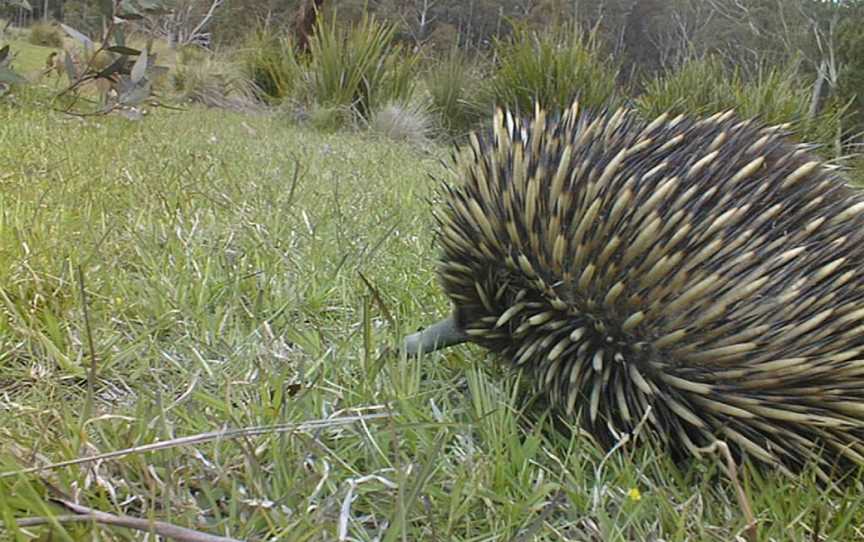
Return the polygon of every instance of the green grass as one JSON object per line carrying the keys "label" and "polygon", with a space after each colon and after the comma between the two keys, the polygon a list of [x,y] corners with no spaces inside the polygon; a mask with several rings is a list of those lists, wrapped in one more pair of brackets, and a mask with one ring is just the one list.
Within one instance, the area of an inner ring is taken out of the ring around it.
{"label": "green grass", "polygon": [[766,65],[752,74],[746,74],[737,67],[729,68],[719,58],[706,57],[693,60],[648,82],[644,91],[635,101],[637,108],[651,119],[665,112],[693,115],[708,115],[731,108],[742,118],[755,118],[766,124],[789,124],[795,138],[805,142],[823,144],[821,152],[826,158],[836,158],[842,155],[842,149],[834,148],[838,136],[849,119],[849,110],[835,98],[828,101],[821,112],[814,117],[809,112],[813,82],[798,74],[798,65],[776,66]]}
{"label": "green grass", "polygon": [[[246,116],[214,110],[158,111],[136,123],[117,118],[73,119],[39,109],[36,97],[24,94],[22,106],[0,105],[0,402],[0,473],[214,430],[316,420],[366,412],[387,413],[385,419],[217,441],[134,454],[104,462],[0,478],[0,519],[62,514],[48,499],[47,483],[95,509],[162,521],[245,540],[337,540],[342,532],[353,540],[647,540],[732,540],[746,525],[731,487],[711,461],[682,472],[649,449],[603,456],[586,437],[562,435],[517,393],[518,385],[480,349],[463,346],[416,361],[386,353],[405,334],[443,314],[448,307],[436,284],[430,198],[435,189],[427,174],[442,175],[438,156],[359,134],[321,134],[291,127],[277,116]],[[828,541],[861,538],[864,495],[826,493],[807,476],[792,480],[745,471],[743,479],[759,522],[759,540],[814,540],[813,527]],[[140,540],[142,535],[116,528],[67,524],[27,530],[55,540]],[[87,390],[92,341],[98,370],[92,394]],[[86,286],[87,311],[82,304],[78,270]],[[23,531],[0,538],[30,540]]]}
{"label": "green grass", "polygon": [[7,39],[0,39],[0,46],[8,44],[15,57],[13,61],[13,66],[17,73],[25,76],[32,77],[40,72],[44,68],[46,60],[51,52],[55,51],[58,49],[31,44],[22,37],[16,34],[15,37],[7,36]]}
{"label": "green grass", "polygon": [[586,34],[572,25],[564,25],[557,28],[541,32],[519,31],[507,40],[496,41],[497,66],[487,83],[487,90],[493,104],[515,108],[525,113],[533,110],[535,101],[547,109],[559,110],[567,107],[577,98],[584,107],[597,108],[613,104],[617,98],[615,82],[617,77],[617,68],[611,58],[604,58],[593,33]]}

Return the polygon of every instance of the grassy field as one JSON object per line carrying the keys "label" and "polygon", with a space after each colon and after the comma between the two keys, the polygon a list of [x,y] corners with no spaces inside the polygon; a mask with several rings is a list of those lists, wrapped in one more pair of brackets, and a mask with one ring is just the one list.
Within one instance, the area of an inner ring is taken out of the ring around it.
{"label": "grassy field", "polygon": [[[651,450],[603,455],[586,437],[563,435],[519,394],[516,378],[499,369],[481,349],[463,346],[416,361],[391,354],[400,337],[443,314],[448,305],[435,284],[432,207],[443,149],[426,152],[360,134],[327,135],[294,127],[278,116],[243,116],[213,110],[157,111],[137,123],[118,118],[77,119],[46,111],[38,96],[24,95],[0,104],[0,496],[1,540],[139,540],[145,535],[121,528],[51,520],[50,526],[14,528],[14,519],[68,514],[49,500],[59,492],[85,506],[245,540],[734,540],[747,525],[729,481],[712,461],[681,470]],[[747,470],[741,477],[758,522],[758,540],[851,540],[864,538],[864,494],[820,489],[809,475],[793,480]],[[281,427],[253,435],[145,450],[97,462],[15,475],[21,469],[219,430],[277,425]]]}
{"label": "grassy field", "polygon": [[[45,47],[29,43],[24,39],[24,35],[16,29],[10,29],[4,39],[0,39],[0,46],[9,45],[15,57],[13,61],[13,66],[19,74],[32,78],[36,78],[45,65],[46,60],[50,53],[56,49],[49,47]],[[0,25],[5,24],[0,18]]]}

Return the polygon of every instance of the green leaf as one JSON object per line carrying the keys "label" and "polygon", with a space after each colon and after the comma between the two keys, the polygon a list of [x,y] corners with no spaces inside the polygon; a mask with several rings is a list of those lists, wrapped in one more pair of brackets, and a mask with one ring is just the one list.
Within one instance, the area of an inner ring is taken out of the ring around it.
{"label": "green leaf", "polygon": [[109,78],[115,74],[122,74],[127,64],[127,57],[118,57],[107,67],[99,72],[96,77],[99,78]]}
{"label": "green leaf", "polygon": [[132,21],[143,20],[144,16],[140,14],[134,12],[126,11],[122,11],[116,15],[117,18],[126,21]]}
{"label": "green leaf", "polygon": [[113,35],[117,46],[125,46],[125,31],[121,25],[115,25]]}
{"label": "green leaf", "polygon": [[2,48],[0,48],[0,66],[1,66],[6,62],[9,57],[10,51],[10,47],[11,46],[7,45]]}
{"label": "green leaf", "polygon": [[130,77],[133,83],[139,83],[145,76],[148,64],[148,58],[147,49],[141,51],[136,61],[131,70]]}
{"label": "green leaf", "polygon": [[139,50],[124,46],[118,45],[107,47],[107,51],[120,54],[122,55],[133,56],[139,55],[142,52]]}
{"label": "green leaf", "polygon": [[78,77],[77,69],[68,50],[64,56],[64,65],[69,81],[77,81]]}
{"label": "green leaf", "polygon": [[62,23],[60,23],[61,28],[71,37],[84,45],[85,49],[90,49],[93,47],[93,43],[91,39],[82,33],[71,27]]}
{"label": "green leaf", "polygon": [[126,105],[136,105],[147,99],[151,93],[151,87],[150,83],[146,81],[143,81],[139,84],[134,84],[122,92],[118,98],[118,103]]}

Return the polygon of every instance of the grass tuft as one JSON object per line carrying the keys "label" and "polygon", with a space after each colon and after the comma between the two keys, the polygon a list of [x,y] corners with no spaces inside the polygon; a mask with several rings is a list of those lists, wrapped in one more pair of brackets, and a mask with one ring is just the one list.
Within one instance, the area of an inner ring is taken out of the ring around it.
{"label": "grass tuft", "polygon": [[381,134],[393,140],[418,144],[426,142],[432,134],[433,128],[432,119],[427,106],[420,103],[401,104],[392,102],[375,112],[369,122],[369,127],[373,132]]}
{"label": "grass tuft", "polygon": [[276,33],[269,28],[263,27],[255,30],[248,34],[237,55],[245,76],[260,92],[263,97],[272,103],[278,103],[287,99],[293,98],[302,93],[305,82],[304,68],[296,54],[292,40],[288,36]]}
{"label": "grass tuft", "polygon": [[257,86],[245,76],[244,69],[235,62],[218,58],[212,55],[199,55],[194,62],[180,62],[172,72],[172,88],[181,100],[219,108],[243,110],[253,109],[257,105],[260,92]]}
{"label": "grass tuft", "polygon": [[427,71],[424,78],[425,85],[430,95],[432,108],[446,132],[455,136],[464,135],[479,122],[485,112],[484,105],[478,95],[478,90],[482,86],[479,66],[458,49],[453,49],[442,61],[434,63]]}
{"label": "grass tuft", "polygon": [[497,42],[498,65],[488,84],[486,91],[494,104],[518,109],[523,112],[532,111],[535,100],[545,107],[551,109],[567,108],[576,97],[585,107],[598,108],[609,104],[615,97],[617,70],[609,60],[604,58],[593,35],[584,33],[576,27],[566,25],[559,28],[543,32],[517,30],[512,38]]}
{"label": "grass tuft", "polygon": [[338,26],[334,18],[327,20],[319,17],[315,32],[310,41],[311,62],[309,67],[312,92],[316,102],[323,106],[354,109],[360,118],[369,120],[377,109],[394,102],[407,103],[414,93],[417,56],[404,51],[394,43],[395,27],[364,14],[360,21],[346,27]]}
{"label": "grass tuft", "polygon": [[64,32],[56,25],[46,21],[39,21],[30,26],[28,39],[31,44],[45,47],[58,48],[62,48],[64,44]]}

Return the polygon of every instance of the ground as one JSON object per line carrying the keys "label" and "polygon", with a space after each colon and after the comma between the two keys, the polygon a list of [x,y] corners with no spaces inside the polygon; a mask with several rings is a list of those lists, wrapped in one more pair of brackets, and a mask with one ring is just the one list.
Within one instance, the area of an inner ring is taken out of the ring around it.
{"label": "ground", "polygon": [[[277,114],[242,115],[215,110],[155,111],[135,123],[119,117],[78,119],[52,111],[45,93],[19,93],[0,103],[0,465],[0,517],[9,520],[65,513],[47,500],[49,485],[82,504],[103,511],[152,519],[244,540],[733,540],[747,525],[733,488],[716,459],[680,467],[650,449],[605,454],[579,433],[565,434],[518,392],[517,380],[480,349],[465,345],[415,361],[392,353],[401,336],[445,314],[448,307],[436,284],[433,207],[446,149],[421,150],[360,133],[324,134],[299,127]],[[862,540],[863,496],[851,490],[819,488],[808,475],[794,480],[745,468],[740,477],[757,519],[759,540]],[[259,434],[167,446],[92,463],[14,475],[20,469],[220,430],[264,427]],[[81,524],[56,524],[51,540],[136,540],[145,536],[122,529]],[[48,534],[45,527],[18,531],[19,539]]]}

